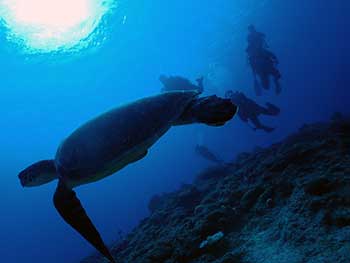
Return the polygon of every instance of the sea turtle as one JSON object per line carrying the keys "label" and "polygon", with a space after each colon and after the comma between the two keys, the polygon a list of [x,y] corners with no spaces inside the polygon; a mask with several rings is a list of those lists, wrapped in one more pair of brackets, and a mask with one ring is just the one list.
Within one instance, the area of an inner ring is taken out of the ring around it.
{"label": "sea turtle", "polygon": [[23,187],[39,186],[58,178],[58,185],[53,198],[54,204],[62,218],[76,230],[101,253],[112,262],[115,262],[110,252],[104,243],[100,235],[89,218],[72,188],[77,186],[97,181],[116,172],[129,164],[137,161],[146,156],[148,150],[171,126],[194,123],[203,123],[216,126],[222,125],[233,117],[236,112],[236,106],[232,104],[230,100],[219,98],[215,96],[198,98],[199,91],[181,91],[177,92],[168,92],[142,99],[107,112],[81,126],[63,141],[58,149],[54,160],[44,160],[36,163],[23,170],[18,176]]}

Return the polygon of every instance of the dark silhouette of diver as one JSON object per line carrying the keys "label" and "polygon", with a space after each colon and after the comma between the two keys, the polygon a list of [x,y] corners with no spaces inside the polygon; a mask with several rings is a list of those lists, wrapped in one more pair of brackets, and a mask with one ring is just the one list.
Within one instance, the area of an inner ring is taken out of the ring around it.
{"label": "dark silhouette of diver", "polygon": [[268,47],[265,34],[257,31],[253,25],[249,25],[248,28],[249,33],[247,37],[248,47],[254,50],[265,49],[269,48]]}
{"label": "dark silhouette of diver", "polygon": [[203,145],[197,144],[195,148],[195,152],[202,157],[207,160],[217,164],[223,164],[224,162],[214,153],[207,147]]}
{"label": "dark silhouette of diver", "polygon": [[261,94],[261,89],[258,80],[258,76],[260,78],[261,86],[265,89],[269,89],[270,85],[270,76],[273,77],[277,95],[281,92],[281,87],[279,81],[281,75],[279,71],[275,66],[279,63],[275,54],[268,50],[268,46],[265,38],[265,34],[257,31],[253,25],[248,26],[249,33],[247,38],[248,46],[246,49],[248,60],[252,70],[254,78],[254,85],[256,93],[259,97]]}
{"label": "dark silhouette of diver", "polygon": [[274,128],[263,125],[258,118],[260,114],[261,115],[277,116],[280,112],[280,109],[276,106],[270,103],[266,103],[266,107],[261,106],[251,99],[245,96],[243,92],[234,92],[230,90],[225,93],[225,97],[231,99],[232,102],[238,106],[238,115],[241,120],[246,123],[250,120],[253,125],[254,125],[253,130],[258,130],[260,129],[266,132],[270,132],[274,131]]}
{"label": "dark silhouette of diver", "polygon": [[204,78],[202,77],[201,77],[196,80],[197,84],[197,85],[192,84],[189,80],[180,76],[170,76],[168,77],[162,74],[159,78],[160,81],[163,85],[162,91],[165,92],[169,91],[184,90],[196,90],[200,92],[201,94],[204,90],[203,83]]}

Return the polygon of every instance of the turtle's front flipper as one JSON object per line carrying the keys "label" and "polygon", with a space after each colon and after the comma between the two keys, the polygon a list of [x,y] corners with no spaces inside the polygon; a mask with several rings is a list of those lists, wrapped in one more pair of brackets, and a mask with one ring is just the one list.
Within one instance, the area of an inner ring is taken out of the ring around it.
{"label": "turtle's front flipper", "polygon": [[228,121],[233,118],[237,111],[237,106],[232,103],[231,100],[227,99],[220,98],[216,96],[208,96],[210,97],[199,98],[193,101],[180,117],[175,121],[174,125],[181,125],[195,123],[202,123],[213,126],[222,126]]}
{"label": "turtle's front flipper", "polygon": [[75,192],[67,187],[63,182],[59,182],[56,191],[54,195],[54,204],[59,213],[67,223],[73,227],[76,230],[89,242],[102,254],[112,262],[115,263],[113,258],[108,249],[104,243],[99,233],[95,227],[86,213],[79,200],[76,196]]}

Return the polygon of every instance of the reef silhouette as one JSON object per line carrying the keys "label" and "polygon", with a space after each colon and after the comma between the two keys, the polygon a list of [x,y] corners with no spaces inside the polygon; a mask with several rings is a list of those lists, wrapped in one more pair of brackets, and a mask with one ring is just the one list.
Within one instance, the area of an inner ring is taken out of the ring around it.
{"label": "reef silhouette", "polygon": [[[117,262],[150,263],[199,263],[212,262],[216,263],[249,262],[263,263],[336,262],[341,263],[350,262],[350,158],[350,119],[335,113],[330,121],[304,125],[295,133],[280,142],[264,149],[258,148],[253,152],[239,154],[235,160],[222,166],[218,165],[200,173],[192,185],[185,185],[175,192],[154,196],[149,204],[150,216],[146,218],[130,233],[111,247],[111,251]],[[104,262],[102,257],[96,255],[84,259],[80,263],[97,263]]]}

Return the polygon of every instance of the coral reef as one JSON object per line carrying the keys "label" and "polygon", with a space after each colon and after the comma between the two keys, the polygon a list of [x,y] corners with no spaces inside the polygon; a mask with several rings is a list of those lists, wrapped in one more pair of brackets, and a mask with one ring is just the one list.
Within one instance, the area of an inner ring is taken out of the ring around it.
{"label": "coral reef", "polygon": [[[303,262],[316,263],[350,262],[350,121],[335,113],[330,122],[318,123],[303,126],[299,131],[284,140],[265,149],[258,148],[254,152],[241,154],[231,163],[211,168],[198,175],[193,185],[185,185],[176,192],[155,196],[149,204],[150,216],[142,221],[133,231],[117,244],[112,247],[112,252],[118,263],[203,263],[207,262],[222,263],[256,263],[299,263]],[[82,263],[107,262],[97,255],[83,260]]]}

